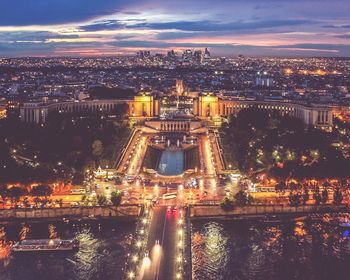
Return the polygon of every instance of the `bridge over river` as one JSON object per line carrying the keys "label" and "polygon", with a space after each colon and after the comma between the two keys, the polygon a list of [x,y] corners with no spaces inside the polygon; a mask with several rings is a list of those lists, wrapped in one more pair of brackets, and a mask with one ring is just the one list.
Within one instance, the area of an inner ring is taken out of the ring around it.
{"label": "bridge over river", "polygon": [[138,271],[137,271],[129,277],[140,280],[155,280],[190,279],[190,261],[189,252],[185,251],[190,249],[184,244],[188,242],[187,224],[186,221],[188,222],[186,209],[168,206],[157,206],[153,208],[148,228],[148,235],[146,244],[144,250],[144,257],[139,260]]}

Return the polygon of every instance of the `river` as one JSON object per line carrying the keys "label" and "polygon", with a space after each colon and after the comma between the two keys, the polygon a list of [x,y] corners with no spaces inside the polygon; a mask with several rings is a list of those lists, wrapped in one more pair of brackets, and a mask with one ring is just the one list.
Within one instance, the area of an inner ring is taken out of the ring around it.
{"label": "river", "polygon": [[[111,280],[122,279],[123,271],[125,265],[127,254],[136,226],[132,223],[128,223],[112,221],[95,221],[85,222],[81,222],[29,223],[6,225],[0,225],[0,238],[2,241],[2,247],[0,247],[0,280],[59,280]],[[6,246],[3,245],[13,241],[17,241],[22,238],[30,239],[51,238],[75,238],[79,240],[80,244],[78,252],[33,253],[7,254]]]}
{"label": "river", "polygon": [[[198,280],[266,280],[294,279],[301,280],[341,280],[350,279],[350,229],[341,228],[327,219],[320,217],[316,220],[288,221],[268,224],[250,221],[219,221],[201,220],[192,222],[192,255],[193,279]],[[130,222],[120,222],[112,221],[68,222],[55,222],[29,223],[6,225],[0,225],[0,241],[7,243],[24,238],[76,238],[81,242],[78,252],[59,253],[8,254],[4,245],[0,247],[0,280],[74,280],[115,280],[122,279],[123,271],[135,228],[135,224]]]}
{"label": "river", "polygon": [[276,280],[284,279],[313,280],[350,279],[350,248],[349,229],[343,229],[326,220],[322,219],[318,221],[288,221],[269,225],[260,223],[224,221],[197,221],[192,223],[192,251],[193,279],[200,280]]}

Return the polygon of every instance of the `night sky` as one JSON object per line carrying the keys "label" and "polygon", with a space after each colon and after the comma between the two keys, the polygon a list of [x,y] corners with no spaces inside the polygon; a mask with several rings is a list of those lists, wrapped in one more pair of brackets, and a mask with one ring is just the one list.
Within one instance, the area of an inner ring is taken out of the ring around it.
{"label": "night sky", "polygon": [[208,47],[214,56],[233,56],[239,54],[255,56],[350,56],[350,0],[171,0],[15,0],[0,0],[0,57],[33,56],[94,56],[134,54],[138,49],[148,49],[155,52],[163,52],[169,49],[182,50],[188,48],[199,48]]}

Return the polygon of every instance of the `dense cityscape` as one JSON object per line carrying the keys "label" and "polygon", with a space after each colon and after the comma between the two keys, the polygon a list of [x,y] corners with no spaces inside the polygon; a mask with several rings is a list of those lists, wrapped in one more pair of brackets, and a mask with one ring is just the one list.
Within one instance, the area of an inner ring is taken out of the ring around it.
{"label": "dense cityscape", "polygon": [[[349,279],[350,241],[350,65],[347,2],[335,0],[331,10],[328,1],[320,0],[318,8],[307,0],[299,6],[287,0],[280,4],[223,0],[222,5],[197,0],[175,3],[151,1],[104,1],[89,4],[76,0],[64,3],[36,3],[20,3],[18,15],[7,16],[14,4],[0,2],[0,280],[62,279],[77,280],[110,280],[114,279],[165,280],[177,279],[212,280],[292,279],[309,280]],[[242,18],[227,13],[229,9],[240,9]]]}

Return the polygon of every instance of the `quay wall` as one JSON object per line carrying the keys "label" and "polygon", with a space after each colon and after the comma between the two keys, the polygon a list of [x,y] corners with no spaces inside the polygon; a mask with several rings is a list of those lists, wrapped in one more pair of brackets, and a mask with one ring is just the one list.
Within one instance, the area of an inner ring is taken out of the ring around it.
{"label": "quay wall", "polygon": [[318,206],[310,205],[305,205],[297,207],[288,206],[284,205],[256,205],[240,207],[234,207],[234,209],[230,211],[224,211],[218,204],[214,205],[192,205],[190,208],[190,218],[206,218],[210,217],[217,218],[223,217],[221,218],[230,217],[235,218],[248,217],[246,218],[268,215],[280,215],[287,214],[285,215],[321,213],[340,212],[348,212],[349,208],[346,206],[322,205]]}
{"label": "quay wall", "polygon": [[0,220],[7,221],[26,219],[46,219],[75,218],[92,218],[116,218],[135,219],[139,216],[141,209],[138,205],[123,205],[121,206],[115,206],[93,207],[70,207],[54,208],[32,209],[6,209],[0,210]]}

